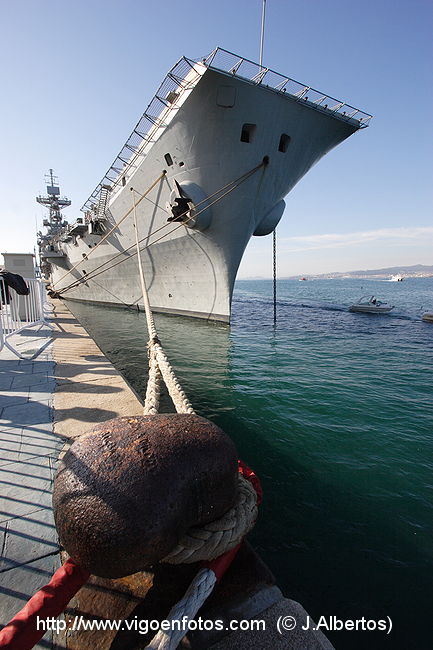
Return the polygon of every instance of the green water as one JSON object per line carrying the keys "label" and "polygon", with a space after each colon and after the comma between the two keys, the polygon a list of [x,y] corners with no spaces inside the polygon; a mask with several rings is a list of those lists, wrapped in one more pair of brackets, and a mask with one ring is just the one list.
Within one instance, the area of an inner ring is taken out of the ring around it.
{"label": "green water", "polygon": [[[278,282],[278,323],[274,329],[270,281],[237,281],[231,328],[178,317],[156,316],[159,335],[181,383],[198,413],[218,423],[235,441],[240,457],[253,467],[262,480],[265,495],[258,524],[249,538],[273,571],[285,595],[301,602],[313,618],[332,615],[342,619],[392,619],[393,629],[389,636],[382,632],[325,632],[337,649],[431,649],[433,644],[430,622],[433,575],[433,407],[432,374],[433,324],[421,322],[421,311],[433,311],[433,279],[407,279],[401,283],[358,280]],[[69,305],[108,356],[140,394],[146,385],[146,343],[144,314],[73,304]],[[350,314],[347,307],[363,294],[372,294],[397,306],[389,315]],[[170,408],[168,397],[163,397],[162,410]]]}

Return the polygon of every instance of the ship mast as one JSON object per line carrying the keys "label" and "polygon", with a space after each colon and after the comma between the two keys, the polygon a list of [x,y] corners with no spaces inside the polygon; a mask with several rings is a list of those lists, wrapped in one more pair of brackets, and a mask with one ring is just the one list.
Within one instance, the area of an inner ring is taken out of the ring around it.
{"label": "ship mast", "polygon": [[[60,189],[58,183],[58,178],[53,174],[53,169],[49,169],[49,173],[45,177],[47,191],[45,196],[38,195],[35,200],[49,210],[49,214],[48,219],[43,219],[43,226],[48,230],[44,235],[40,230],[37,234],[37,242],[39,249],[40,259],[45,258],[47,249],[50,249],[53,254],[54,250],[54,243],[67,224],[61,211],[62,209],[71,205],[71,201],[66,197],[60,197]],[[41,271],[43,265],[41,263]]]}
{"label": "ship mast", "polygon": [[39,195],[36,199],[37,202],[45,207],[49,209],[49,219],[44,219],[43,225],[49,229],[48,236],[56,234],[65,224],[63,224],[63,216],[61,212],[62,208],[70,206],[72,201],[65,197],[60,198],[60,189],[58,185],[58,178],[54,176],[53,169],[49,169],[49,174],[45,176],[45,180],[47,183],[47,196],[43,196]]}

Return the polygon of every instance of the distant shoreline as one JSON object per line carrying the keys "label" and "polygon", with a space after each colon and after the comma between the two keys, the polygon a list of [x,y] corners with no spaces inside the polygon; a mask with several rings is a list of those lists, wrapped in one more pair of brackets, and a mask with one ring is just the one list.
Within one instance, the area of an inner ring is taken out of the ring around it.
{"label": "distant shoreline", "polygon": [[[402,275],[403,279],[416,278],[428,278],[433,277],[433,266],[419,265],[415,265],[410,267],[391,267],[382,269],[368,270],[361,270],[341,272],[337,272],[318,274],[303,274],[288,276],[280,276],[278,280],[299,280],[304,277],[307,280],[345,279],[380,280],[390,280],[391,276]],[[246,277],[237,279],[242,281],[249,280],[270,280],[273,278],[267,277]]]}
{"label": "distant shoreline", "polygon": [[[308,281],[315,280],[344,280],[349,279],[372,280],[384,280],[391,281],[389,275],[390,274],[384,275],[356,275],[341,273],[337,273],[335,274],[327,274],[302,276]],[[433,273],[428,274],[403,274],[403,280],[414,279],[427,279],[433,277]],[[242,278],[237,278],[236,281],[272,281],[272,277],[244,277]],[[301,279],[299,275],[293,276],[282,276],[277,278],[278,281],[285,280],[298,281]]]}

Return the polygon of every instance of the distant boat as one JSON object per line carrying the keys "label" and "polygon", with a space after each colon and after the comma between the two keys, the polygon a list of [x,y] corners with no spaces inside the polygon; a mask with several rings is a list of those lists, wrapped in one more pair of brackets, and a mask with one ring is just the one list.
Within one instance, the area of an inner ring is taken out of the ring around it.
{"label": "distant boat", "polygon": [[298,280],[301,281],[305,281],[308,279],[306,277],[302,277]]}
{"label": "distant boat", "polygon": [[426,322],[432,322],[433,324],[433,312],[427,312],[422,315],[422,320]]}
{"label": "distant boat", "polygon": [[396,275],[392,275],[389,281],[396,282],[402,282],[404,278],[403,277],[403,276],[399,274],[394,274]]}
{"label": "distant boat", "polygon": [[373,296],[362,296],[358,302],[351,305],[349,311],[353,312],[368,313],[387,313],[391,311],[394,307],[393,305],[390,305],[377,299]]}

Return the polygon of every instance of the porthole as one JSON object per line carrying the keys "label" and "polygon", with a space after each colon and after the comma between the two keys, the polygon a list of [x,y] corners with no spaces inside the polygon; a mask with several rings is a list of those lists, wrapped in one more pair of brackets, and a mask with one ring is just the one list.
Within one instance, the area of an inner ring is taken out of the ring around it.
{"label": "porthole", "polygon": [[255,124],[246,123],[244,124],[243,124],[241,132],[240,141],[245,143],[249,143],[253,140],[256,128]]}
{"label": "porthole", "polygon": [[164,156],[166,162],[168,166],[172,166],[173,164],[173,160],[170,154],[168,153],[167,152]]}
{"label": "porthole", "polygon": [[278,151],[282,152],[286,152],[288,148],[291,139],[288,135],[283,133],[280,138],[278,149]]}

